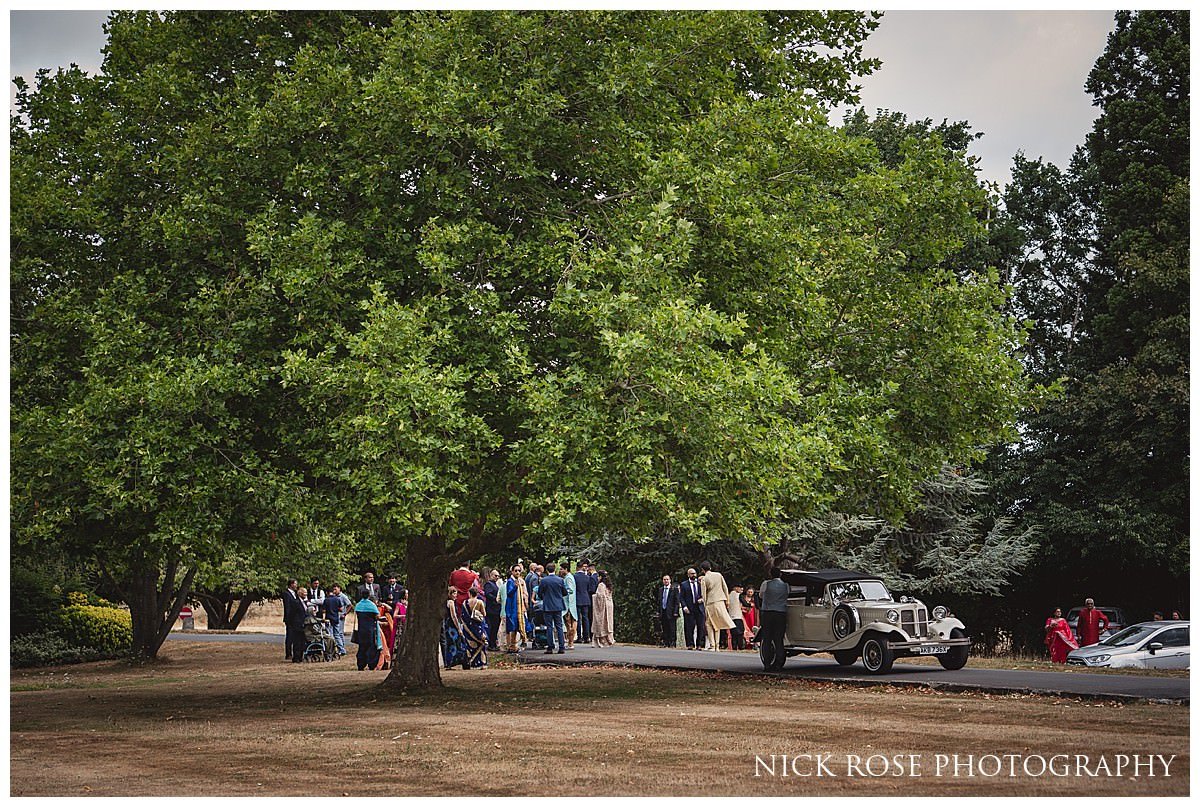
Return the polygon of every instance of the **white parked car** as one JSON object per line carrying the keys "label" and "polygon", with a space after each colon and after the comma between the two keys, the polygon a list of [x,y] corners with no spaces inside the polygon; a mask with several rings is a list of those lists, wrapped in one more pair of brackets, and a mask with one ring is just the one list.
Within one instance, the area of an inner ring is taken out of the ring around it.
{"label": "white parked car", "polygon": [[1068,653],[1067,663],[1076,666],[1119,668],[1164,669],[1190,669],[1190,621],[1170,620],[1158,620],[1132,625],[1103,639],[1099,643],[1079,648]]}
{"label": "white parked car", "polygon": [[[966,665],[970,643],[963,624],[941,605],[929,611],[923,602],[909,597],[894,599],[880,578],[838,568],[815,571],[782,570],[782,578],[790,588],[784,644],[787,656],[830,652],[841,666],[849,666],[861,658],[867,671],[874,674],[888,673],[898,656],[934,655],[945,669],[956,670]],[[766,669],[780,669],[784,660],[774,658],[771,647],[759,641],[760,657]]]}

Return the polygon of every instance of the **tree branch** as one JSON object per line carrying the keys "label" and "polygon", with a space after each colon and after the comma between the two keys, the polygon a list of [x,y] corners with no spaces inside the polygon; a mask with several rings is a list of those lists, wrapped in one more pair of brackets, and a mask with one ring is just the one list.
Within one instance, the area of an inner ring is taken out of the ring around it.
{"label": "tree branch", "polygon": [[193,580],[198,570],[198,565],[193,565],[186,574],[184,579],[180,584],[169,613],[161,625],[156,636],[156,648],[160,646],[165,640],[178,616],[190,592]]}

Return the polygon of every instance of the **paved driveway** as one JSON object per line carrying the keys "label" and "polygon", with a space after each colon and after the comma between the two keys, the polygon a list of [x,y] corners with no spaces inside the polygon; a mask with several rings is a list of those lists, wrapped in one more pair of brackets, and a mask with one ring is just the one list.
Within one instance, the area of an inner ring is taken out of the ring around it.
{"label": "paved driveway", "polygon": [[[888,683],[921,685],[950,690],[969,690],[1188,702],[1190,697],[1190,679],[1135,675],[972,668],[971,664],[959,671],[947,671],[938,666],[896,663],[891,673],[881,676],[867,675],[860,664],[845,668],[824,656],[799,656],[789,659],[784,669],[776,673],[765,673],[756,653],[692,651],[631,645],[602,648],[580,645],[564,654],[545,655],[541,650],[523,652],[520,659],[527,663],[575,664],[610,664],[655,668],[718,671],[736,674],[775,675],[807,679],[879,685]],[[201,631],[192,633],[172,632],[168,639],[182,641],[242,642],[276,643],[283,648],[283,636],[279,634],[244,633],[212,634]]]}
{"label": "paved driveway", "polygon": [[891,683],[918,684],[950,690],[975,690],[995,692],[1022,692],[1042,694],[1180,701],[1189,701],[1190,679],[1103,673],[1015,670],[972,668],[970,663],[960,671],[947,671],[940,667],[897,662],[889,675],[868,675],[860,664],[845,668],[825,656],[799,656],[790,658],[782,672],[765,673],[756,653],[695,651],[639,646],[615,646],[608,649],[581,645],[563,654],[546,655],[542,650],[522,652],[522,660],[531,663],[576,664],[612,664],[663,668],[720,671],[737,674],[776,675],[806,679],[851,682],[877,685]]}

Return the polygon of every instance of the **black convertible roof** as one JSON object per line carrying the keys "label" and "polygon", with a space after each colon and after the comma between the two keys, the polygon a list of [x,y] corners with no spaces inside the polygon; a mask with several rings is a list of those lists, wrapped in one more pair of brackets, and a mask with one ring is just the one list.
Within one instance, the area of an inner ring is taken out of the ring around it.
{"label": "black convertible roof", "polygon": [[840,569],[807,570],[787,569],[781,569],[781,575],[783,580],[792,586],[806,586],[814,588],[821,588],[830,583],[858,580],[871,580],[883,582],[880,577],[850,570]]}

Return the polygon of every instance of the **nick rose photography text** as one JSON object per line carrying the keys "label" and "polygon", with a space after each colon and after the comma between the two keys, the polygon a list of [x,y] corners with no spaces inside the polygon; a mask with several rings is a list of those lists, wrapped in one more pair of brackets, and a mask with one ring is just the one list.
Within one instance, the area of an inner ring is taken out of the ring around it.
{"label": "nick rose photography text", "polygon": [[1169,777],[1176,755],[1142,754],[1122,754],[1094,756],[1078,754],[1034,755],[1012,754],[935,754],[931,759],[921,754],[861,755],[849,754],[844,757],[818,753],[812,754],[754,756],[754,777],[839,778],[917,777],[972,778],[1060,777],[1107,778]]}

